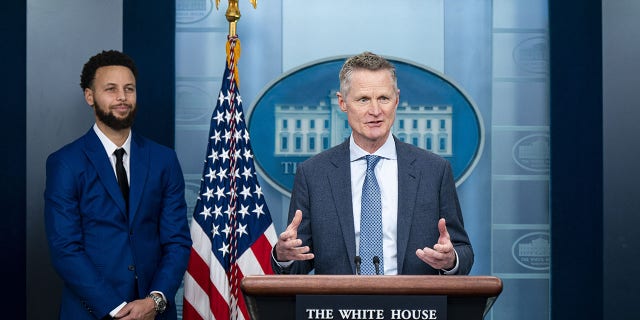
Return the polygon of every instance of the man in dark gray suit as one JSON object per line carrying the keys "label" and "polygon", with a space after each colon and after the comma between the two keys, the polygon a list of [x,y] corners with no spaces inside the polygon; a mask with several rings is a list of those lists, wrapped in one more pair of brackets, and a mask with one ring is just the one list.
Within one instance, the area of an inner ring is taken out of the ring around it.
{"label": "man in dark gray suit", "polygon": [[[316,274],[359,274],[360,265],[375,264],[376,273],[389,274],[468,274],[473,264],[474,254],[463,221],[450,164],[444,159],[432,153],[402,142],[390,134],[399,100],[395,67],[385,59],[368,51],[346,60],[340,72],[340,90],[337,94],[340,109],[346,113],[352,132],[349,140],[298,165],[289,210],[289,227],[280,235],[273,252],[272,265],[276,273],[306,274],[314,270]],[[362,258],[361,241],[362,236],[360,222],[371,213],[363,206],[363,186],[367,169],[366,157],[381,158],[374,166],[378,202],[381,213],[381,253],[371,260]]]}

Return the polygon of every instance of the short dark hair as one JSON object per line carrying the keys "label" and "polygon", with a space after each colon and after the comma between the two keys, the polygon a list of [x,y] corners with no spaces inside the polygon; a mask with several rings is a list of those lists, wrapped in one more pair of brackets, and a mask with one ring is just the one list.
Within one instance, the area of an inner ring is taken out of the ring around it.
{"label": "short dark hair", "polygon": [[92,57],[84,64],[81,75],[80,87],[84,90],[92,87],[96,72],[100,67],[111,66],[123,66],[129,68],[132,72],[135,78],[137,78],[137,69],[132,58],[125,54],[116,50],[103,51],[97,54]]}
{"label": "short dark hair", "polygon": [[367,70],[371,71],[386,70],[389,72],[397,92],[397,79],[395,66],[383,57],[367,51],[349,58],[344,63],[339,73],[340,87],[340,92],[345,97],[350,89],[352,73],[356,70]]}

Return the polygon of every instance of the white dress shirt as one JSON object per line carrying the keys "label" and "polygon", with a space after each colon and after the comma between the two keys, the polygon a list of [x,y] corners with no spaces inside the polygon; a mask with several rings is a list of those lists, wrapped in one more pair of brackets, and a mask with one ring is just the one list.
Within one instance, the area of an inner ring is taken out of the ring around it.
{"label": "white dress shirt", "polygon": [[125,153],[123,156],[123,165],[125,169],[127,176],[128,182],[130,185],[130,165],[131,139],[131,132],[130,130],[129,135],[123,145],[119,147],[112,142],[99,128],[95,123],[93,127],[95,132],[100,140],[108,156],[115,175],[117,178],[116,167],[116,157],[114,153],[116,149],[121,148],[125,149]]}

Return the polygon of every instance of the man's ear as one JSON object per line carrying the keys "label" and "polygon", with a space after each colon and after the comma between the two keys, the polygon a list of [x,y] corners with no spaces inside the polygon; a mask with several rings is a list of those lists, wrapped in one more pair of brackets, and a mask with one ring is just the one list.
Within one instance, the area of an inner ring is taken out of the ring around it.
{"label": "man's ear", "polygon": [[346,103],[344,99],[344,98],[340,92],[337,92],[336,95],[338,99],[338,103],[340,108],[343,112],[347,112]]}
{"label": "man's ear", "polygon": [[84,93],[85,101],[86,101],[88,105],[93,106],[94,104],[94,99],[93,92],[90,88],[86,88],[84,91]]}

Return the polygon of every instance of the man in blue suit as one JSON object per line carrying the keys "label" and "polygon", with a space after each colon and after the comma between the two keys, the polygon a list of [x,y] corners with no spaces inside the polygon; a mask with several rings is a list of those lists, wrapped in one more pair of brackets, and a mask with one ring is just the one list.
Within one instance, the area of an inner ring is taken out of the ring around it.
{"label": "man in blue suit", "polygon": [[131,128],[136,112],[136,80],[137,70],[132,59],[117,51],[104,51],[91,58],[84,66],[81,76],[81,84],[86,102],[95,110],[95,123],[86,134],[52,154],[47,159],[45,201],[45,226],[53,265],[64,283],[59,319],[177,319],[174,298],[187,266],[191,243],[187,222],[183,174],[174,151],[133,133]]}
{"label": "man in blue suit", "polygon": [[[298,165],[289,210],[289,226],[281,235],[273,251],[272,265],[277,273],[307,274],[312,270],[317,274],[358,274],[362,263],[363,271],[366,264],[383,265],[376,273],[389,274],[469,274],[475,257],[464,225],[450,165],[446,160],[432,153],[402,142],[390,134],[399,100],[395,67],[382,57],[366,52],[346,60],[340,73],[340,90],[337,94],[339,106],[346,113],[352,132],[349,140]],[[373,165],[379,191],[378,199],[381,209],[380,254],[366,260],[360,246],[364,228],[369,228],[367,224],[360,225],[361,220],[371,213],[364,203],[367,163],[365,159],[372,155],[381,160]]]}

